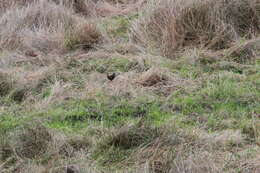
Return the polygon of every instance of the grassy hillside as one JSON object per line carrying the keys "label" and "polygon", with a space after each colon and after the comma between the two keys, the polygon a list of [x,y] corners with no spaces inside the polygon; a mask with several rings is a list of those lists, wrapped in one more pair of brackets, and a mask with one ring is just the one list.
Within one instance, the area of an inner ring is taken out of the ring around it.
{"label": "grassy hillside", "polygon": [[[0,173],[156,173],[260,173],[260,0],[254,0],[80,0],[1,0],[0,5]],[[106,76],[115,73],[115,79],[111,81]]]}

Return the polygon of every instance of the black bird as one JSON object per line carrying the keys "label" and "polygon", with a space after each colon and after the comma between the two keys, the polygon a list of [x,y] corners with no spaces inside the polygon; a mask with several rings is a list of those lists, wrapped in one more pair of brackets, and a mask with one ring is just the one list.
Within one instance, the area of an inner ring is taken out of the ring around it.
{"label": "black bird", "polygon": [[69,166],[71,167],[67,167],[66,172],[67,173],[78,173],[78,170],[73,166]]}
{"label": "black bird", "polygon": [[111,81],[113,81],[115,79],[116,75],[115,73],[110,73],[112,74],[107,73],[107,78]]}

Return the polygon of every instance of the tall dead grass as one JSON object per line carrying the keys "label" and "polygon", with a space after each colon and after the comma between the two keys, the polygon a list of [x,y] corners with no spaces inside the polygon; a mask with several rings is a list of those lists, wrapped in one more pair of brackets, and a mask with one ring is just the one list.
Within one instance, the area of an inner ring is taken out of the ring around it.
{"label": "tall dead grass", "polygon": [[132,40],[144,47],[155,50],[164,56],[171,57],[179,50],[184,47],[195,46],[205,47],[210,49],[217,50],[229,47],[233,41],[237,40],[242,37],[252,38],[259,33],[260,20],[259,1],[257,0],[232,0],[228,1],[222,0],[187,0],[183,1],[179,0],[169,0],[161,1],[163,0],[156,2],[152,1],[143,14],[138,20],[134,22],[131,30],[132,36]]}
{"label": "tall dead grass", "polygon": [[[91,0],[87,1],[83,0],[44,0],[46,1],[53,2],[57,5],[66,6],[64,7],[72,9],[75,13],[76,13],[87,16],[91,15],[93,13],[93,9],[89,7],[94,4],[92,2]],[[24,7],[29,5],[30,4],[39,2],[42,0],[1,0],[0,3],[0,14],[4,12],[9,9]]]}
{"label": "tall dead grass", "polygon": [[93,7],[94,7],[94,2],[91,0],[50,0],[53,1],[57,4],[62,5],[73,10],[75,13],[86,16],[90,16],[93,15],[93,14],[95,10]]}
{"label": "tall dead grass", "polygon": [[7,10],[14,7],[18,7],[25,6],[36,1],[37,0],[1,0],[0,3],[0,15],[6,11]]}
{"label": "tall dead grass", "polygon": [[10,76],[8,75],[4,72],[0,71],[0,96],[2,96],[9,92],[12,87],[12,81],[10,80]]}
{"label": "tall dead grass", "polygon": [[[56,50],[62,50],[66,48],[65,41],[67,38],[67,33],[71,33],[77,28],[79,23],[89,23],[85,19],[74,14],[72,10],[64,6],[55,4],[54,2],[44,1],[39,1],[32,3],[31,2],[28,6],[20,8],[16,8],[8,10],[1,16],[0,21],[0,46],[2,49],[13,50],[22,50],[20,51],[28,50],[41,51],[39,52],[47,53]],[[97,42],[100,38],[100,34],[94,24],[89,26],[89,24],[84,26],[84,31],[87,31],[75,34],[81,34],[80,40],[76,43],[85,44],[86,41],[88,45]],[[93,32],[87,32],[91,30]],[[82,37],[83,34],[84,40]]]}

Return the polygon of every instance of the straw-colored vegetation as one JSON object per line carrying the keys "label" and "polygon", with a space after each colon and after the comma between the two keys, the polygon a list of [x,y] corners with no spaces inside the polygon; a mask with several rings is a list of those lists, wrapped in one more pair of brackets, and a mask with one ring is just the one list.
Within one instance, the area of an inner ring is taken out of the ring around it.
{"label": "straw-colored vegetation", "polygon": [[[135,173],[260,173],[260,0],[254,0],[79,0],[1,0],[0,5],[0,173],[109,173],[114,172]],[[111,74],[116,75],[112,81],[106,77]]]}

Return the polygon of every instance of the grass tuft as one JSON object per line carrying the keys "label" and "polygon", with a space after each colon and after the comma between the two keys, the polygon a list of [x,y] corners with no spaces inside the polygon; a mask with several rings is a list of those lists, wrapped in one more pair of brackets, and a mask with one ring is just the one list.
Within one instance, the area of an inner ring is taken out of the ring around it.
{"label": "grass tuft", "polygon": [[[260,15],[256,8],[257,6],[257,2],[248,0],[234,0],[230,1],[216,0],[210,0],[204,1],[200,0],[190,1],[189,0],[184,2],[177,0],[168,0],[166,1],[160,1],[147,8],[147,12],[143,15],[133,24],[132,31],[132,40],[136,43],[145,47],[147,47],[156,53],[154,49],[160,52],[161,55],[169,57],[174,57],[175,54],[184,47],[188,47],[192,46],[199,47],[204,47],[209,49],[218,50],[230,47],[231,43],[242,37],[255,37],[259,31],[259,17]],[[250,18],[253,20],[246,20]]]}
{"label": "grass tuft", "polygon": [[[232,172],[247,173],[259,172],[260,138],[260,83],[259,0],[110,0],[0,0],[0,173],[48,173],[78,173],[82,172],[103,173],[117,172],[121,173],[211,173]],[[112,73],[114,78],[109,78]]]}
{"label": "grass tuft", "polygon": [[35,159],[39,158],[38,159],[46,153],[48,149],[49,143],[51,142],[52,138],[52,137],[48,129],[41,125],[33,126],[25,125],[24,127],[16,129],[18,130],[12,134],[10,140],[10,145],[15,153],[20,157],[22,158]]}

